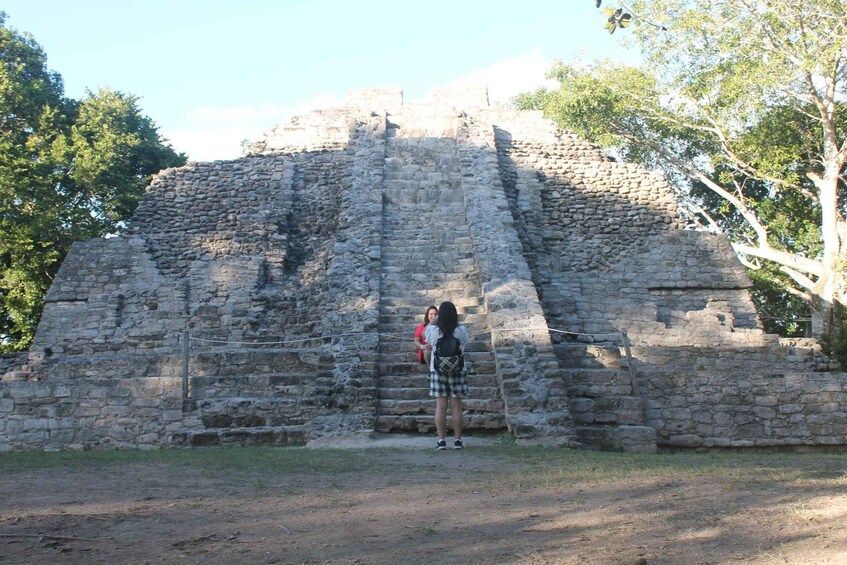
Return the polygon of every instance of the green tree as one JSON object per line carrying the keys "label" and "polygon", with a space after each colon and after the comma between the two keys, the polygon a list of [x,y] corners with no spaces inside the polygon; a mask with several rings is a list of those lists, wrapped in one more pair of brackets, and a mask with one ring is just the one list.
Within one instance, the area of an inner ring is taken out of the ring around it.
{"label": "green tree", "polygon": [[6,15],[0,11],[0,351],[24,350],[32,340],[43,306],[43,297],[73,241],[120,232],[135,209],[140,196],[153,174],[164,168],[185,164],[185,156],[178,154],[160,137],[154,123],[140,113],[136,97],[105,89],[88,93],[81,102],[65,98],[61,76],[47,69],[45,53],[29,34],[5,26]]}
{"label": "green tree", "polygon": [[620,67],[603,61],[586,67],[559,64],[551,73],[562,85],[557,91],[531,93],[517,98],[518,106],[542,108],[561,124],[603,145],[616,147],[624,158],[664,170],[680,188],[692,210],[713,227],[729,234],[742,261],[753,268],[776,274],[767,278],[792,296],[802,298],[811,308],[813,332],[820,337],[841,326],[837,316],[846,298],[843,270],[847,240],[845,216],[845,163],[847,159],[847,121],[844,114],[847,91],[847,7],[842,0],[811,0],[801,3],[785,0],[736,0],[727,3],[704,0],[634,0],[626,4],[636,18],[655,23],[632,28],[645,60],[643,68]]}

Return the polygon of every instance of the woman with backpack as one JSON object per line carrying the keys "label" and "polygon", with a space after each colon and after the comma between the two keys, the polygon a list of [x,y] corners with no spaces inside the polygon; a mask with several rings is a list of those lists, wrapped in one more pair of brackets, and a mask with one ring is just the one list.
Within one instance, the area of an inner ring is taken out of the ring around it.
{"label": "woman with backpack", "polygon": [[467,372],[464,366],[463,350],[469,341],[469,336],[466,328],[458,323],[458,314],[455,306],[452,302],[446,301],[439,306],[436,325],[428,325],[424,331],[425,341],[433,347],[430,362],[430,396],[436,399],[435,425],[438,437],[436,449],[441,450],[446,449],[446,420],[448,400],[449,399],[454,440],[453,449],[463,449],[462,433],[463,417],[462,397],[468,395]]}

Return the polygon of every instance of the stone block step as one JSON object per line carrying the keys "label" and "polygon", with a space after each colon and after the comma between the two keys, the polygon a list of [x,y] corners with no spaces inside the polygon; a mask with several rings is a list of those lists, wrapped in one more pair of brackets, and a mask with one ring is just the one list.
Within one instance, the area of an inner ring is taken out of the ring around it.
{"label": "stone block step", "polygon": [[[379,310],[379,319],[380,323],[395,324],[399,323],[406,324],[412,327],[412,332],[422,322],[423,316],[423,312],[430,304],[425,304],[422,308],[421,305],[411,306],[381,307]],[[459,322],[464,325],[481,324],[487,323],[487,308],[483,305],[476,305],[472,306],[457,306],[457,310],[459,315]]]}
{"label": "stone block step", "polygon": [[[415,399],[380,399],[378,403],[378,414],[383,415],[407,415],[434,414],[435,402],[433,398],[426,396]],[[468,397],[463,399],[463,409],[465,413],[483,413],[502,414],[504,410],[503,400],[497,399],[478,398]]]}
{"label": "stone block step", "polygon": [[[387,309],[383,312],[380,312],[379,321],[379,329],[380,333],[404,335],[410,333],[408,328],[411,328],[411,335],[414,336],[414,331],[423,320],[423,313],[420,308],[417,315],[400,316],[392,309]],[[484,326],[487,322],[487,315],[484,313],[468,313],[466,312],[459,315],[459,322],[469,328],[476,326]],[[482,333],[482,328],[476,333]],[[491,333],[485,330],[486,334]]]}
{"label": "stone block step", "polygon": [[[380,415],[377,419],[375,426],[375,431],[385,433],[433,433],[435,429],[434,418],[434,401],[433,403],[433,414],[421,415]],[[505,415],[501,414],[467,414],[463,415],[463,426],[465,433],[469,434],[474,432],[493,433],[506,431]],[[450,426],[450,420],[448,416],[448,431]]]}
{"label": "stone block step", "polygon": [[656,431],[653,427],[628,425],[618,426],[583,426],[577,425],[575,429],[578,441],[587,449],[610,451],[618,451],[636,453],[657,453]]}
{"label": "stone block step", "polygon": [[556,343],[553,348],[563,366],[569,368],[599,368],[618,369],[622,366],[620,350],[618,346],[609,344],[605,345],[574,343]]}
{"label": "stone block step", "polygon": [[461,281],[441,286],[429,285],[423,288],[411,288],[408,284],[404,286],[395,285],[387,286],[381,293],[381,299],[401,300],[407,303],[415,304],[440,302],[446,297],[452,300],[458,297],[466,298],[477,297],[476,305],[480,303],[481,292],[478,285]]}
{"label": "stone block step", "polygon": [[287,425],[283,426],[249,427],[245,428],[213,428],[184,431],[172,434],[170,438],[170,445],[177,447],[229,446],[270,445],[304,445],[309,439],[309,430],[307,426]]}
{"label": "stone block step", "polygon": [[408,277],[410,273],[423,274],[435,272],[451,274],[458,276],[466,274],[476,274],[478,271],[472,259],[464,259],[456,261],[447,261],[442,264],[436,264],[436,262],[430,259],[420,259],[411,261],[405,261],[398,265],[391,265],[383,264],[382,271],[384,277],[393,274]]}
{"label": "stone block step", "polygon": [[465,225],[456,223],[453,218],[446,218],[440,222],[438,217],[428,217],[429,223],[422,225],[418,223],[418,216],[421,211],[419,207],[410,207],[408,215],[390,215],[384,218],[382,229],[383,241],[388,240],[395,242],[413,242],[426,241],[430,243],[438,243],[465,242],[472,239],[469,228]]}
{"label": "stone block step", "polygon": [[[423,365],[415,365],[406,371],[400,370],[388,373],[381,373],[379,377],[379,387],[409,387],[426,386],[428,376],[428,372]],[[493,364],[484,367],[479,364],[469,365],[468,381],[470,386],[498,386],[497,377]]]}
{"label": "stone block step", "polygon": [[[380,361],[378,365],[380,375],[384,378],[391,376],[405,376],[419,373],[426,376],[427,369],[417,361],[414,352],[410,352],[408,356],[404,356],[400,361]],[[488,374],[494,374],[497,368],[494,358],[491,354],[483,352],[472,357],[473,353],[470,352],[465,354],[465,360],[468,366],[468,371],[471,375]]]}
{"label": "stone block step", "polygon": [[428,255],[414,258],[409,257],[399,258],[395,260],[386,260],[383,265],[383,273],[399,272],[410,273],[417,273],[436,272],[460,274],[473,272],[477,272],[477,268],[473,257],[456,257],[451,254],[440,254],[432,253]]}
{"label": "stone block step", "polygon": [[595,424],[644,425],[644,402],[641,398],[629,396],[608,396],[599,398],[573,397],[569,398],[569,407],[575,423],[580,425]]}
{"label": "stone block step", "polygon": [[[399,235],[395,232],[390,232],[390,237],[386,237],[386,233],[383,234],[383,241],[381,247],[383,252],[387,250],[399,252],[408,252],[412,253],[417,251],[422,247],[430,246],[437,243],[427,239],[416,237],[406,240],[395,236]],[[447,233],[440,237],[437,244],[442,245],[454,245],[458,248],[473,248],[473,238],[468,235],[460,236],[454,235],[454,230],[450,229]]]}
{"label": "stone block step", "polygon": [[194,415],[198,417],[205,428],[229,428],[242,427],[246,428],[274,426],[305,425],[309,419],[304,413],[300,405],[303,398],[292,396],[290,397],[217,397],[201,399],[192,399],[195,409]]}
{"label": "stone block step", "polygon": [[[402,336],[383,333],[380,337],[380,344],[379,342],[380,351],[390,352],[399,350],[402,351],[410,351],[416,354],[413,339],[413,335],[411,339],[407,336]],[[464,352],[474,352],[491,351],[491,346],[490,341],[477,339],[472,339],[465,347]]]}
{"label": "stone block step", "polygon": [[463,274],[451,273],[446,273],[439,271],[434,271],[431,269],[420,272],[405,271],[401,270],[390,272],[383,272],[381,278],[385,283],[402,287],[428,289],[432,289],[441,288],[448,285],[454,284],[463,286],[470,283],[474,283],[479,288],[478,278],[475,272],[471,272]]}
{"label": "stone block step", "polygon": [[[403,306],[391,307],[386,306],[379,309],[380,320],[390,322],[390,324],[379,328],[381,333],[405,334],[411,331],[412,337],[416,328],[422,321],[423,314],[420,307]],[[484,326],[487,321],[485,307],[481,306],[470,306],[466,307],[457,307],[459,314],[459,323],[470,328],[474,326]],[[476,333],[482,333],[482,328]]]}
{"label": "stone block step", "polygon": [[307,374],[281,373],[258,375],[195,376],[189,376],[189,391],[191,398],[198,400],[213,398],[242,397],[272,398],[279,397],[302,397],[314,390],[315,372]]}
{"label": "stone block step", "polygon": [[[428,395],[428,381],[425,379],[420,379],[417,383],[423,386],[403,388],[387,388],[381,387],[378,392],[379,402],[394,400],[417,400],[422,398],[431,399]],[[496,386],[469,386],[469,399],[486,399],[495,400],[498,398],[499,390]],[[502,401],[500,401],[501,405],[500,409],[502,409]],[[469,408],[473,406],[469,404]]]}
{"label": "stone block step", "polygon": [[474,265],[474,255],[472,249],[430,247],[418,249],[414,252],[398,252],[385,250],[381,251],[381,258],[383,265],[398,266],[406,266],[408,269],[423,273],[427,268],[431,271],[445,271],[450,267],[458,265]]}
{"label": "stone block step", "polygon": [[[383,351],[380,355],[379,363],[388,363],[392,364],[397,363],[403,364],[415,360],[415,354],[414,347],[408,350],[392,351]],[[486,363],[493,362],[493,358],[491,352],[487,351],[465,351],[465,358],[470,364],[472,370],[478,370],[479,367],[487,366]]]}
{"label": "stone block step", "polygon": [[600,369],[576,369],[561,372],[563,377],[569,384],[567,388],[569,397],[583,397],[596,398],[604,396],[628,396],[632,394],[632,378],[628,370]]}
{"label": "stone block step", "polygon": [[317,371],[321,363],[322,350],[318,348],[303,349],[274,347],[270,348],[247,348],[249,347],[207,349],[202,342],[195,346],[192,341],[190,364],[190,373],[195,376],[215,376],[222,374],[229,376],[244,376],[290,374],[312,374]]}

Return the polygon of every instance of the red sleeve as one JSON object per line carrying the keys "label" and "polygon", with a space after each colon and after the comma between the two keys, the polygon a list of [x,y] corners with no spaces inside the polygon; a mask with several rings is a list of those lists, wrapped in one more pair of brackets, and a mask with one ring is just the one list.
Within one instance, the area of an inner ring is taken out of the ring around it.
{"label": "red sleeve", "polygon": [[415,338],[420,340],[422,344],[427,342],[423,336],[423,335],[426,325],[424,324],[420,324],[417,328],[415,334]]}

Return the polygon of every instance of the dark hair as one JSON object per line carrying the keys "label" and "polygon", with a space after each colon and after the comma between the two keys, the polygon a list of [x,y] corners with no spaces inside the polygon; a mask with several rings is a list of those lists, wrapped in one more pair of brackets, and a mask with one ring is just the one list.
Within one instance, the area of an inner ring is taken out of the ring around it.
{"label": "dark hair", "polygon": [[455,329],[458,325],[458,314],[455,305],[449,301],[441,302],[438,312],[438,326],[444,335],[452,335]]}
{"label": "dark hair", "polygon": [[423,317],[423,322],[426,326],[427,325],[429,324],[428,315],[431,310],[435,310],[437,314],[438,310],[437,306],[432,305],[427,308]]}

